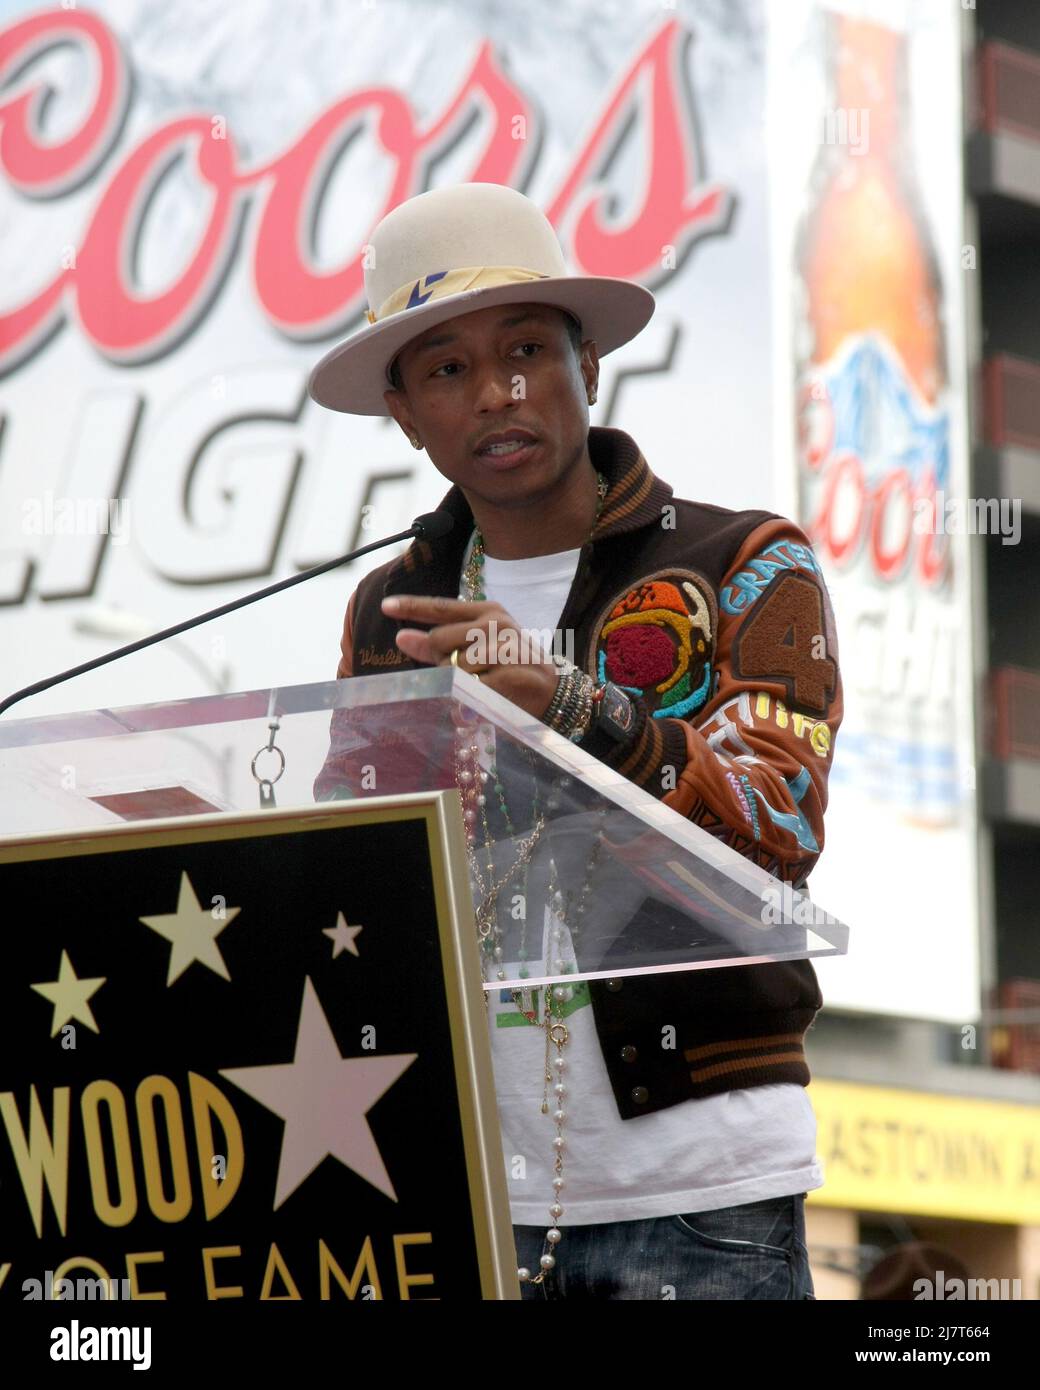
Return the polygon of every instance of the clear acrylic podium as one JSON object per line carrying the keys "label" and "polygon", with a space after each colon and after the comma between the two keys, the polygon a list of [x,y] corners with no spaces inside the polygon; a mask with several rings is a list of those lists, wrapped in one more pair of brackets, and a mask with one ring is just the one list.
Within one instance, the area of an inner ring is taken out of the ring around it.
{"label": "clear acrylic podium", "polygon": [[[812,902],[715,839],[464,672],[440,667],[330,682],[29,719],[0,718],[0,840],[53,832],[75,834],[131,821],[307,806],[326,801],[458,788],[473,837],[469,859],[476,920],[486,946],[485,989],[844,954],[848,929]],[[565,928],[554,913],[550,881],[555,883]],[[489,956],[493,935],[500,953]]]}

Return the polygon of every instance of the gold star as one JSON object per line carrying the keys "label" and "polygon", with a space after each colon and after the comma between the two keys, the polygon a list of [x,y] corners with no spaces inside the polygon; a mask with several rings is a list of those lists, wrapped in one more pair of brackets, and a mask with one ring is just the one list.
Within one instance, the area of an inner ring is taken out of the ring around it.
{"label": "gold star", "polygon": [[106,981],[106,977],[78,979],[64,948],[61,955],[58,979],[52,982],[33,983],[30,987],[54,1005],[51,1034],[53,1038],[70,1019],[75,1018],[96,1033],[100,1032],[87,1001]]}
{"label": "gold star", "polygon": [[230,982],[230,975],[215,939],[241,910],[237,907],[224,908],[224,919],[215,919],[210,909],[201,906],[186,871],[182,871],[176,913],[138,918],[141,922],[172,943],[167,982],[168,988],[192,964],[197,961]]}
{"label": "gold star", "polygon": [[359,957],[359,952],[355,943],[355,937],[363,928],[359,926],[353,927],[347,925],[343,912],[339,911],[337,918],[337,922],[334,928],[323,929],[323,933],[334,942],[333,959],[343,950],[349,950],[355,957]]}

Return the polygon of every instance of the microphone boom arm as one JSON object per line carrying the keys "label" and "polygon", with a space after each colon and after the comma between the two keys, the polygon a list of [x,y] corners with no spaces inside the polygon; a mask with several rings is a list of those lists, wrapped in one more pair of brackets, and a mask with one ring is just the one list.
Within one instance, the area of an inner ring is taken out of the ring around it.
{"label": "microphone boom arm", "polygon": [[407,539],[443,534],[452,527],[444,525],[451,519],[443,512],[434,512],[418,517],[407,530],[377,541],[238,599],[95,658],[76,667],[59,673],[15,692],[0,702],[0,714],[21,700],[115,660],[236,610],[336,568],[376,549]]}

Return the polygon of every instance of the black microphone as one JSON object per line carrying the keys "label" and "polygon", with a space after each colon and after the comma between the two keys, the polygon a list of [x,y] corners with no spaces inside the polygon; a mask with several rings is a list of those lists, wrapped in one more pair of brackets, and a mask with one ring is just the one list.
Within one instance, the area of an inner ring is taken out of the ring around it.
{"label": "black microphone", "polygon": [[436,540],[446,535],[453,529],[455,519],[446,511],[435,511],[418,516],[407,530],[369,544],[342,556],[151,635],[17,691],[0,701],[0,715],[18,701],[161,641],[336,568],[374,550],[408,539],[417,538],[426,541]]}

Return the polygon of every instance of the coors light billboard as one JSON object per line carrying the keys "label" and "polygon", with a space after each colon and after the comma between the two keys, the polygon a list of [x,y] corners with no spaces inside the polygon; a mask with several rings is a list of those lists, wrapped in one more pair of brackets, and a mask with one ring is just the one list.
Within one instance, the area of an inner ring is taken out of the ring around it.
{"label": "coors light billboard", "polygon": [[[91,7],[0,7],[0,498],[0,605],[4,685],[8,690],[404,526],[443,495],[448,483],[410,449],[393,422],[331,415],[306,397],[307,372],[329,344],[364,322],[363,255],[369,231],[392,206],[426,188],[466,180],[510,183],[538,201],[556,227],[576,271],[630,278],[660,292],[660,311],[636,344],[607,359],[595,422],[626,427],[682,493],[745,506],[768,489],[766,225],[760,126],[765,81],[757,5],[588,4],[530,17],[479,4],[283,5],[262,0],[215,9],[203,0],[123,0]],[[19,716],[332,678],[346,596],[376,557],[37,698]]]}
{"label": "coors light billboard", "polygon": [[[816,501],[793,485],[792,336],[778,312],[801,274],[795,254],[777,257],[777,208],[794,222],[807,206],[815,136],[780,136],[798,93],[770,100],[767,69],[794,42],[805,71],[825,73],[825,49],[786,0],[569,0],[565,6],[383,0],[353,4],[124,0],[50,7],[0,0],[0,670],[6,692],[401,528],[440,500],[448,484],[389,421],[324,412],[306,397],[307,372],[328,346],[364,322],[363,255],[372,226],[397,203],[427,188],[473,179],[517,186],[546,210],[575,272],[627,277],[654,290],[659,308],[639,338],[604,360],[593,422],[625,428],[680,495],[724,506],[774,508],[807,524]],[[18,717],[331,679],[347,596],[383,553],[45,693],[11,712]],[[830,860],[855,865],[863,807],[835,804],[814,888],[828,905],[841,899],[817,881]],[[850,1002],[888,1008],[887,943]],[[971,942],[975,907],[959,889],[941,911],[955,914],[958,959]],[[913,877],[916,849],[886,824],[896,884]],[[828,1004],[843,1003],[843,975],[826,982]],[[847,774],[869,799],[862,759]],[[831,785],[844,774],[841,732]],[[952,188],[954,165],[931,171]]]}

